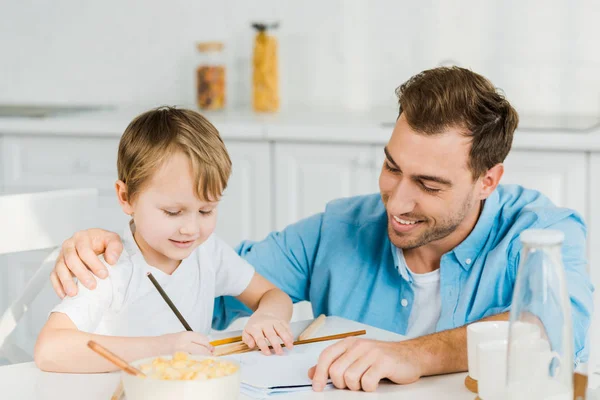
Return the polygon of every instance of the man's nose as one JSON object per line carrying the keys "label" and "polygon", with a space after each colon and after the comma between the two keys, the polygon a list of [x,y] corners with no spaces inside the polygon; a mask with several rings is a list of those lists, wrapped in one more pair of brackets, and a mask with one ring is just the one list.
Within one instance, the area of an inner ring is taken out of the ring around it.
{"label": "man's nose", "polygon": [[414,210],[416,203],[416,197],[414,185],[413,185],[406,179],[400,179],[391,194],[387,206],[388,212],[393,215],[400,215],[412,212]]}

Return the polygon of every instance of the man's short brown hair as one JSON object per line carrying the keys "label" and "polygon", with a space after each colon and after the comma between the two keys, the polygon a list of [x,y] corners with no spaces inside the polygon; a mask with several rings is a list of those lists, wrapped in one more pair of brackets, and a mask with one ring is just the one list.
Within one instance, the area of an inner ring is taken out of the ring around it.
{"label": "man's short brown hair", "polygon": [[464,135],[473,138],[468,164],[475,180],[495,165],[504,161],[510,150],[514,132],[518,124],[518,113],[488,79],[467,69],[456,67],[441,67],[424,71],[412,77],[395,90],[399,100],[399,116],[403,113],[410,127],[419,133],[431,135],[439,134],[449,128],[458,128],[464,131]]}
{"label": "man's short brown hair", "polygon": [[194,175],[195,190],[202,201],[214,201],[219,199],[226,187],[231,171],[231,162],[225,146],[216,128],[205,118],[195,111],[170,107],[159,107],[139,115],[129,124],[120,140],[117,163],[118,178],[127,185],[128,198],[129,202],[140,192],[167,158],[177,151],[181,151],[189,157]]}

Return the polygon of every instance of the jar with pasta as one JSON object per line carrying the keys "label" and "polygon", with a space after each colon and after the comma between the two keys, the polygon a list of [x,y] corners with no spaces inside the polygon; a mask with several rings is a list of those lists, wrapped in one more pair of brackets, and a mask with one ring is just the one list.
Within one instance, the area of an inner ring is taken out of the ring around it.
{"label": "jar with pasta", "polygon": [[278,46],[276,38],[267,30],[276,28],[278,24],[267,25],[258,23],[252,25],[257,31],[254,43],[253,66],[253,109],[258,112],[274,112],[278,111],[280,102],[279,95],[278,52]]}
{"label": "jar with pasta", "polygon": [[201,42],[196,45],[201,58],[196,70],[196,100],[199,107],[206,110],[219,110],[224,108],[226,97],[226,71],[223,53],[223,43],[219,42]]}

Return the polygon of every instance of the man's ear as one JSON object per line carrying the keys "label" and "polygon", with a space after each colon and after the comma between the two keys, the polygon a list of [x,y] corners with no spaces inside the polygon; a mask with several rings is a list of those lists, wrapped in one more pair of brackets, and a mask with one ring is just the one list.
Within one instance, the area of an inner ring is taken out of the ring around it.
{"label": "man's ear", "polygon": [[504,167],[502,163],[499,163],[494,166],[485,172],[485,173],[480,179],[480,200],[487,199],[499,184],[504,172]]}
{"label": "man's ear", "polygon": [[115,186],[117,197],[123,211],[128,215],[133,215],[133,205],[129,202],[129,198],[127,189],[127,185],[123,181],[119,180],[115,182]]}

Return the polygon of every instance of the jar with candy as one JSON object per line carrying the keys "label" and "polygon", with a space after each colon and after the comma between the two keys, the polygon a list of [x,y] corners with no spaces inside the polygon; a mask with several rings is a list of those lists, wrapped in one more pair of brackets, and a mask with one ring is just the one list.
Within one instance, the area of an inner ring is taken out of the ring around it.
{"label": "jar with candy", "polygon": [[196,100],[199,107],[206,110],[219,110],[224,108],[226,95],[226,71],[223,50],[223,43],[219,42],[199,42],[196,46],[200,56],[200,60],[196,69]]}

